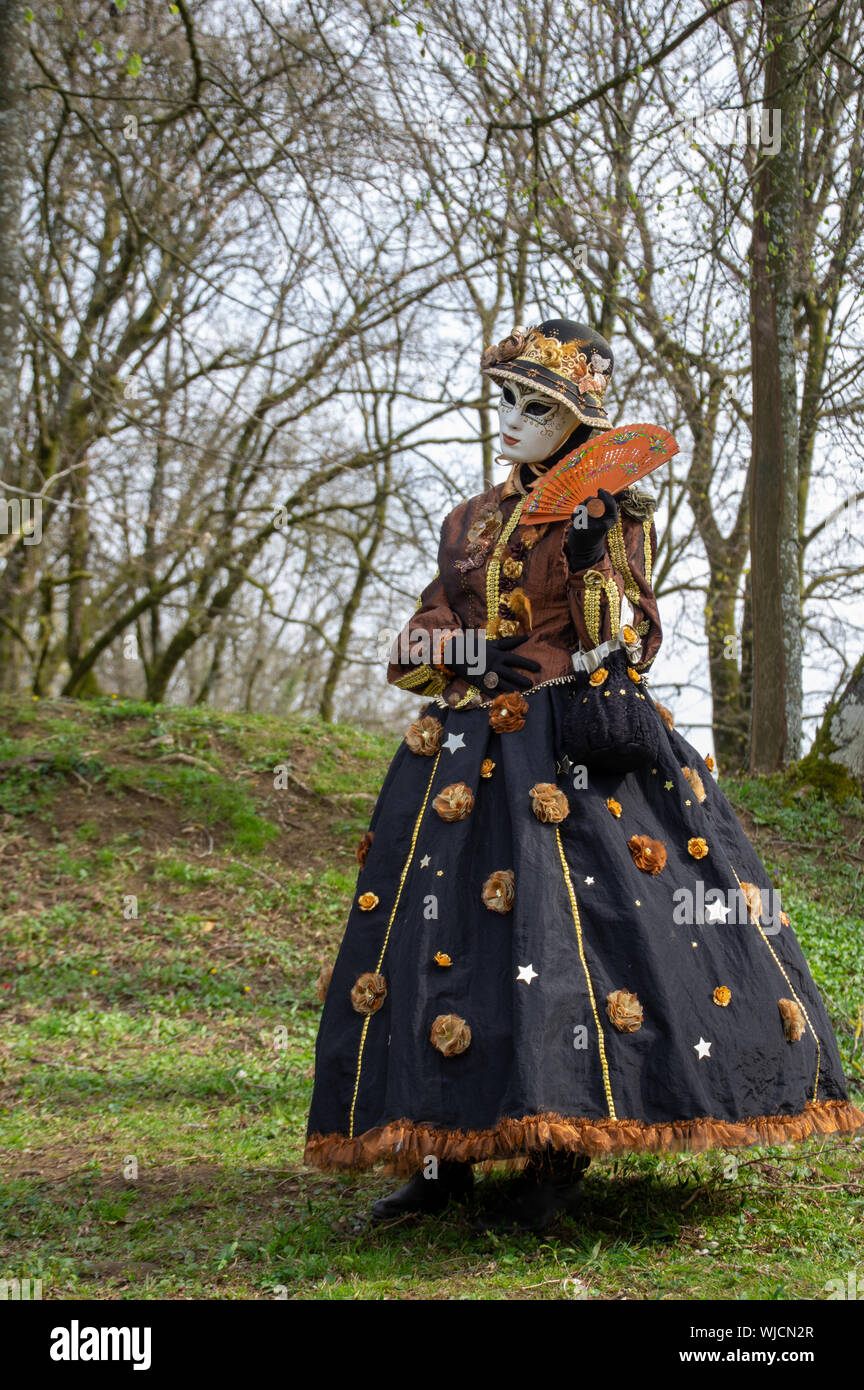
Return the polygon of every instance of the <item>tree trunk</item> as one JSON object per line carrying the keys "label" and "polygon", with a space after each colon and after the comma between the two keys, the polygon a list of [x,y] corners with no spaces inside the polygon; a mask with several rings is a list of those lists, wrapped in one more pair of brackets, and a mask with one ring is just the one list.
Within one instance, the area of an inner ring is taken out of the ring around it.
{"label": "tree trunk", "polygon": [[24,8],[17,0],[0,0],[0,477],[8,480],[13,443],[19,366],[18,335],[20,316],[20,290],[23,272],[21,217],[25,163],[26,124],[24,119],[26,50]]}
{"label": "tree trunk", "polygon": [[747,568],[744,578],[744,594],[741,637],[741,660],[739,690],[739,714],[745,733],[745,743],[741,765],[742,771],[746,766],[752,710],[753,668],[753,616],[751,571]]}
{"label": "tree trunk", "polygon": [[800,29],[802,12],[795,0],[762,0],[770,51],[765,76],[763,107],[780,123],[780,147],[774,156],[762,151],[755,189],[751,263],[751,355],[753,403],[750,533],[753,628],[753,694],[750,751],[751,771],[768,772],[780,769],[799,756],[801,735],[802,663],[799,564],[798,431],[794,344],[794,265],[796,220],[800,197],[799,176],[804,50]]}
{"label": "tree trunk", "polygon": [[[20,292],[23,275],[21,216],[25,163],[26,125],[24,117],[26,45],[24,9],[16,0],[0,0],[0,483],[21,487],[21,477],[13,457],[19,365]],[[20,541],[9,551],[2,580],[10,601],[4,608],[6,625],[0,624],[0,691],[17,692],[27,649],[19,626],[24,606],[15,601],[26,586],[26,573],[33,557]],[[0,486],[0,507],[19,496]]]}
{"label": "tree trunk", "polygon": [[713,562],[710,568],[709,595],[705,608],[705,628],[708,645],[708,656],[712,703],[712,722],[715,748],[720,766],[726,774],[738,771],[745,765],[747,740],[747,721],[741,718],[740,701],[741,676],[739,669],[735,622],[736,594],[734,585],[730,585],[724,564],[718,568]]}
{"label": "tree trunk", "polygon": [[849,773],[860,781],[864,782],[864,654],[861,655],[844,690],[838,699],[829,705],[814,744],[812,752],[844,767]]}
{"label": "tree trunk", "polygon": [[493,466],[495,451],[495,442],[490,378],[482,374],[480,388],[481,394],[479,414],[482,448],[482,462],[483,490],[488,491],[494,484]]}
{"label": "tree trunk", "polygon": [[352,635],[354,622],[368,581],[372,573],[376,554],[383,538],[386,523],[391,475],[390,462],[385,460],[384,476],[375,498],[372,526],[372,536],[364,553],[361,544],[357,545],[357,568],[352,589],[346,600],[338,636],[334,644],[332,655],[323,685],[319,706],[320,718],[332,723],[334,698],[340,677],[348,659],[348,649]]}
{"label": "tree trunk", "polygon": [[[70,671],[75,671],[86,648],[88,636],[88,615],[87,602],[91,576],[88,569],[90,555],[89,468],[82,465],[73,476],[70,494],[70,507],[67,542],[67,559],[69,575],[67,598],[66,656]],[[78,683],[75,693],[78,698],[87,698],[100,694],[100,687],[92,666]]]}
{"label": "tree trunk", "polygon": [[216,635],[211,658],[206,674],[193,701],[194,706],[200,706],[208,703],[222,671],[224,651],[228,636],[228,631],[224,621]]}

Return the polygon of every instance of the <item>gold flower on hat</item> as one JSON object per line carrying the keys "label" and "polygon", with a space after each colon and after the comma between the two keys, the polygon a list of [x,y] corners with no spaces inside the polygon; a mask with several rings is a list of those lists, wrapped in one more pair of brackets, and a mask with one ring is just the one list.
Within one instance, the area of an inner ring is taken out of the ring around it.
{"label": "gold flower on hat", "polygon": [[556,339],[544,339],[538,346],[536,353],[536,359],[544,366],[555,369],[562,367],[562,350],[561,345]]}

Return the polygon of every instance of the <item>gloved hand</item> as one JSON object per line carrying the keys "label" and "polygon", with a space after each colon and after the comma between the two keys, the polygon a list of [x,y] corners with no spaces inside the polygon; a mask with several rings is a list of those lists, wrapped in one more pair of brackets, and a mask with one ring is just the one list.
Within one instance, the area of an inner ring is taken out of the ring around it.
{"label": "gloved hand", "polygon": [[[472,630],[470,634],[472,641],[463,646],[459,639],[451,638],[444,643],[442,649],[442,664],[459,676],[479,687],[494,694],[528,688],[532,685],[531,680],[515,668],[534,671],[540,670],[540,663],[513,651],[528,638],[526,634],[493,641],[480,641],[482,634]],[[492,671],[499,679],[492,685],[485,685],[484,675]],[[464,658],[465,650],[478,653],[478,659],[469,663]],[[457,659],[457,651],[463,660]]]}
{"label": "gloved hand", "polygon": [[582,518],[583,525],[571,524],[565,538],[565,548],[571,572],[583,571],[598,563],[604,554],[606,536],[618,520],[618,506],[613,495],[604,489],[598,489],[598,497],[605,505],[605,512],[599,517],[592,517],[586,510],[587,502],[580,503],[573,513],[574,519]]}

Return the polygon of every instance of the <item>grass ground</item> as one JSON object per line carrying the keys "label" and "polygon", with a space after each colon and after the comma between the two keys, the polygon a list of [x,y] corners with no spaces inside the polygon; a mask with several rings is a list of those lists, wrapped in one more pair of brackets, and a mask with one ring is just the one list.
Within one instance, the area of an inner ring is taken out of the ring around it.
{"label": "grass ground", "polygon": [[[393,1183],[383,1175],[331,1176],[302,1169],[301,1154],[318,1012],[313,982],[338,945],[355,879],[354,849],[397,741],[311,720],[290,722],[106,700],[81,705],[62,701],[0,702],[0,1206],[0,1279],[42,1279],[44,1298],[565,1299],[824,1299],[828,1281],[862,1269],[864,1140],[811,1141],[794,1149],[748,1149],[733,1179],[730,1156],[636,1157],[592,1165],[579,1220],[563,1220],[543,1237],[475,1234],[464,1212],[372,1229],[364,1218],[370,1200]],[[846,1065],[861,1105],[864,906],[861,804],[840,805],[779,779],[725,785],[772,873],[832,1014]]]}

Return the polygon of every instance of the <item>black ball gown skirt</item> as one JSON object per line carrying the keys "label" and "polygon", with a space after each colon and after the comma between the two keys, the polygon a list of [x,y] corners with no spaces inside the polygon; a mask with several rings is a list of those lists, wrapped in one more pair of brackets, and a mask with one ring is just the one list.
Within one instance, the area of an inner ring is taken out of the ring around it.
{"label": "black ball gown skirt", "polygon": [[832,1027],[793,930],[759,859],[699,753],[674,730],[663,729],[658,757],[626,775],[585,775],[562,758],[561,727],[574,688],[565,681],[530,690],[523,726],[496,733],[487,708],[454,710],[430,703],[421,716],[439,721],[429,752],[415,752],[403,741],[391,764],[369,825],[373,836],[325,1001],[318,1037],[305,1160],[321,1167],[361,1168],[383,1160],[400,1172],[414,1171],[428,1157],[472,1161],[517,1157],[548,1147],[591,1155],[771,1144],[859,1128],[864,1115],[849,1102]]}

